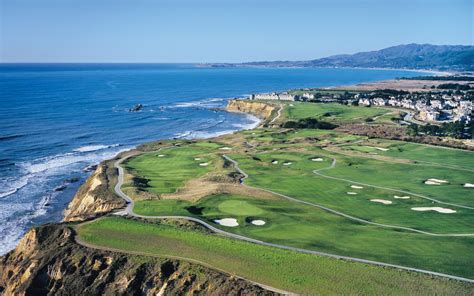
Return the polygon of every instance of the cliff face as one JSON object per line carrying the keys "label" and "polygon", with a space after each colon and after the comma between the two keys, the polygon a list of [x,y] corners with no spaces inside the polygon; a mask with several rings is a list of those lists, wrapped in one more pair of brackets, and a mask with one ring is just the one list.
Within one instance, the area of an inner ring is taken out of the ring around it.
{"label": "cliff face", "polygon": [[144,295],[264,295],[273,295],[273,293],[249,282],[199,265],[175,260],[123,254],[86,248],[75,243],[73,230],[63,225],[45,225],[31,230],[23,237],[15,250],[0,258],[0,295]]}
{"label": "cliff face", "polygon": [[229,100],[228,104],[226,108],[227,111],[236,112],[240,112],[249,113],[266,120],[270,118],[272,113],[276,108],[276,107],[270,104],[266,103],[248,100]]}
{"label": "cliff face", "polygon": [[116,174],[115,169],[111,167],[106,163],[103,163],[98,166],[96,170],[80,188],[64,212],[64,221],[70,222],[73,221],[83,221],[109,212],[115,209],[123,208],[125,205],[125,201],[110,191],[108,187],[111,182],[110,178]]}

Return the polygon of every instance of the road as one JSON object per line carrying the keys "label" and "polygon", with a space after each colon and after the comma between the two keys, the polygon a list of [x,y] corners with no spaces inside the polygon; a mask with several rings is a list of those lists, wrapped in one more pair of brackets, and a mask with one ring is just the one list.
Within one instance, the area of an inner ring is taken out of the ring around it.
{"label": "road", "polygon": [[[142,218],[151,219],[181,219],[195,222],[218,234],[228,237],[261,245],[272,247],[303,253],[316,255],[362,263],[394,268],[414,272],[422,273],[434,276],[438,276],[466,282],[474,283],[474,279],[470,279],[421,269],[364,259],[316,251],[276,244],[263,241],[240,235],[228,232],[213,226],[206,222],[194,217],[184,216],[149,216],[139,215],[133,212],[134,201],[121,190],[124,179],[124,171],[120,164],[133,155],[130,155],[115,162],[114,166],[118,169],[118,181],[115,187],[115,192],[127,201],[127,205],[125,209],[114,214],[119,215],[125,215]],[[266,190],[271,193],[278,195],[290,200],[297,202],[309,204],[340,215],[346,215],[336,211],[319,205],[313,204],[286,196],[281,194]],[[243,183],[244,179],[248,178],[248,174],[241,170],[237,162],[226,155],[222,156],[234,164],[236,170],[244,176],[241,182]],[[335,166],[335,161],[334,159],[332,166]]]}

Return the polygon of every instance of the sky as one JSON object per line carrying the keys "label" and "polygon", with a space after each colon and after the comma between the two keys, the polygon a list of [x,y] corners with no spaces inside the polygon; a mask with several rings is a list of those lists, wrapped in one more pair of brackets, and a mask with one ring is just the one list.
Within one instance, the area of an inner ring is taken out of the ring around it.
{"label": "sky", "polygon": [[379,49],[399,44],[416,43],[474,45],[474,0],[269,0],[0,0],[0,62],[161,62],[165,63],[184,62],[236,62],[270,60],[307,60],[331,55]]}

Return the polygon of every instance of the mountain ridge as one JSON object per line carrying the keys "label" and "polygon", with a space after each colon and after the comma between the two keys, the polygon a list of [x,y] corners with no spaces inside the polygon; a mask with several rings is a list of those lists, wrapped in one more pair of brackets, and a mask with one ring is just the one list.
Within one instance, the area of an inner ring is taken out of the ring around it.
{"label": "mountain ridge", "polygon": [[300,61],[262,61],[239,63],[211,63],[205,65],[212,67],[340,67],[363,68],[379,68],[422,69],[443,70],[460,71],[474,71],[474,46],[470,45],[438,45],[410,43],[388,47],[378,50],[368,51],[351,54],[340,54],[316,59]]}

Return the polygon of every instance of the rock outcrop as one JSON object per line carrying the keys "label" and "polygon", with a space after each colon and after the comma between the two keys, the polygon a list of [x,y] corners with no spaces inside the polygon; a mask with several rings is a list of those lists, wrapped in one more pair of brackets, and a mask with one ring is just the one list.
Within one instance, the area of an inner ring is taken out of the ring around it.
{"label": "rock outcrop", "polygon": [[269,119],[271,117],[272,113],[276,108],[274,105],[267,103],[249,100],[239,100],[233,99],[235,100],[229,100],[226,110],[232,112],[240,112],[249,113],[265,120]]}
{"label": "rock outcrop", "polygon": [[176,260],[134,255],[127,255],[114,252],[91,249],[77,244],[74,239],[74,231],[65,225],[55,224],[31,229],[23,238],[14,250],[0,258],[0,295],[109,295],[274,295],[274,293],[266,290],[259,286],[242,279],[195,264]]}
{"label": "rock outcrop", "polygon": [[96,217],[117,209],[123,208],[125,205],[125,201],[121,198],[115,195],[109,186],[111,186],[111,178],[117,175],[111,161],[99,164],[95,171],[80,188],[64,212],[64,221],[70,222],[75,221],[82,221]]}

